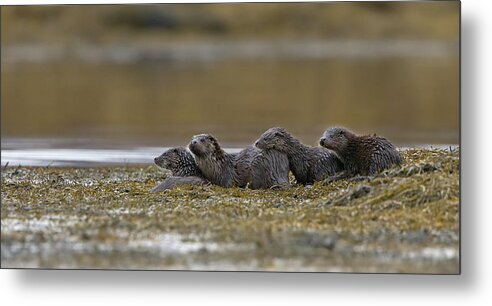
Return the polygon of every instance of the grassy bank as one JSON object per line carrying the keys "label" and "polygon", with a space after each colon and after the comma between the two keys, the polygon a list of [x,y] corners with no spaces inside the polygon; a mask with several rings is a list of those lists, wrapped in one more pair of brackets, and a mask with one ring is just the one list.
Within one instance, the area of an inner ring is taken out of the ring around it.
{"label": "grassy bank", "polygon": [[341,181],[329,184],[318,183],[310,188],[299,186],[286,190],[268,190],[226,189],[214,186],[187,187],[153,195],[147,191],[163,180],[163,174],[155,167],[42,168],[10,167],[2,171],[2,267],[37,267],[173,269],[336,271],[458,273],[459,219],[459,149],[451,151],[439,150],[409,150],[404,153],[404,166],[389,170],[367,181]]}

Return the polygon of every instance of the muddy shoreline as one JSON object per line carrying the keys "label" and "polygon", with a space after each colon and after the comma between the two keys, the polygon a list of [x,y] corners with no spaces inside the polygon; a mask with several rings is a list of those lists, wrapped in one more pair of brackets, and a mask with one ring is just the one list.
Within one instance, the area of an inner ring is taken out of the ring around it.
{"label": "muddy shoreline", "polygon": [[1,254],[2,268],[86,268],[200,270],[368,272],[439,273],[454,274],[459,272],[459,148],[450,150],[430,149],[411,149],[403,152],[405,161],[402,167],[391,169],[367,181],[342,181],[328,184],[318,183],[310,188],[299,186],[286,190],[254,190],[208,186],[187,187],[153,195],[147,191],[164,179],[164,174],[152,166],[101,167],[81,168],[13,167],[2,168]]}

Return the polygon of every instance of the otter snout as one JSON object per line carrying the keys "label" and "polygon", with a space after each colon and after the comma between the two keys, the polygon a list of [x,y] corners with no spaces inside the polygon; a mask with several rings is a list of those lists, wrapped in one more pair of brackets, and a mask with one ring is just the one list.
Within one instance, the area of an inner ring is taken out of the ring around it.
{"label": "otter snout", "polygon": [[200,153],[199,144],[197,140],[193,140],[189,143],[188,147],[192,153],[197,154],[199,154]]}
{"label": "otter snout", "polygon": [[154,158],[154,162],[157,166],[162,167],[163,165],[163,160],[162,156],[159,156]]}
{"label": "otter snout", "polygon": [[320,139],[319,144],[322,146],[324,146],[326,141],[326,137],[325,139],[324,137]]}
{"label": "otter snout", "polygon": [[194,148],[196,148],[199,142],[195,139],[192,139],[189,144],[188,146],[191,151]]}
{"label": "otter snout", "polygon": [[255,144],[254,142],[255,147],[256,147],[262,150],[266,150],[267,149],[265,145],[265,141],[264,143],[263,139],[259,138],[261,139],[256,140]]}

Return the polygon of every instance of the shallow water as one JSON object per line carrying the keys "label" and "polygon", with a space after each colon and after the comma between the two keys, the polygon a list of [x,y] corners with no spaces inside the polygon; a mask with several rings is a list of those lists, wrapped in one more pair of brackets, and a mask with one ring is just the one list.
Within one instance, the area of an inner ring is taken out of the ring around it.
{"label": "shallow water", "polygon": [[[143,147],[110,149],[108,148],[83,148],[71,147],[70,143],[59,140],[48,140],[42,141],[38,140],[33,142],[17,140],[7,140],[2,142],[1,159],[1,166],[48,166],[52,167],[65,166],[70,166],[83,167],[103,165],[153,164],[153,159],[170,147]],[[446,145],[440,144],[434,145],[425,144],[421,145],[415,145],[411,147],[453,149],[457,147],[456,145]],[[242,148],[225,148],[226,152],[232,153],[240,151]],[[402,147],[401,150],[407,149],[407,147]]]}
{"label": "shallow water", "polygon": [[246,41],[175,43],[152,45],[119,46],[83,45],[45,45],[5,46],[2,50],[2,138],[65,138],[70,139],[89,138],[113,147],[122,141],[137,146],[174,146],[189,140],[194,133],[212,133],[226,146],[243,146],[254,141],[263,131],[272,126],[284,126],[308,144],[314,144],[328,125],[343,125],[362,133],[378,133],[400,145],[424,143],[457,143],[459,138],[459,83],[458,46],[455,42],[431,41],[366,41],[310,40],[304,41]]}
{"label": "shallow water", "polygon": [[373,40],[369,41],[361,40],[307,40],[272,40],[266,41],[252,40],[230,41],[203,41],[174,44],[152,44],[144,46],[131,46],[125,45],[99,46],[79,44],[75,49],[62,44],[47,46],[30,44],[9,46],[3,49],[5,58],[4,63],[8,65],[21,62],[44,63],[69,58],[91,63],[127,63],[157,61],[196,62],[208,62],[229,60],[260,59],[298,59],[302,60],[331,58],[348,59],[400,58],[405,57],[413,58],[424,57],[436,58],[454,56],[458,50],[456,44],[448,42],[428,40]]}
{"label": "shallow water", "polygon": [[[164,233],[143,231],[135,233],[118,226],[99,241],[84,239],[80,233],[74,232],[74,228],[81,227],[83,221],[72,218],[45,215],[40,220],[2,219],[1,226],[2,233],[7,237],[2,243],[2,266],[6,268],[10,267],[37,268],[41,267],[78,268],[171,269],[250,271],[341,272],[402,272],[453,273],[459,258],[459,250],[456,245],[435,245],[427,247],[413,243],[403,243],[395,247],[390,243],[374,245],[358,244],[354,246],[343,245],[333,248],[312,242],[313,237],[324,237],[323,233],[306,233],[293,239],[291,233],[286,233],[284,237],[275,237],[283,243],[275,247],[283,249],[283,256],[262,258],[258,253],[258,246],[253,243],[237,243],[217,242],[203,234],[182,234],[175,232]],[[23,242],[12,241],[10,237],[25,237]],[[104,257],[114,259],[107,262]],[[434,235],[442,235],[446,233],[434,233]]]}

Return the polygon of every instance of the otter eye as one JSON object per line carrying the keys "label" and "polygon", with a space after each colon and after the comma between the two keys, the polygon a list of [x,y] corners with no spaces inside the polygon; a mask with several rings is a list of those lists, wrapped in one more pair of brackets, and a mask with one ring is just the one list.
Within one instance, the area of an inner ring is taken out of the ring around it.
{"label": "otter eye", "polygon": [[204,143],[202,142],[206,141],[202,138],[200,140],[200,142]]}

